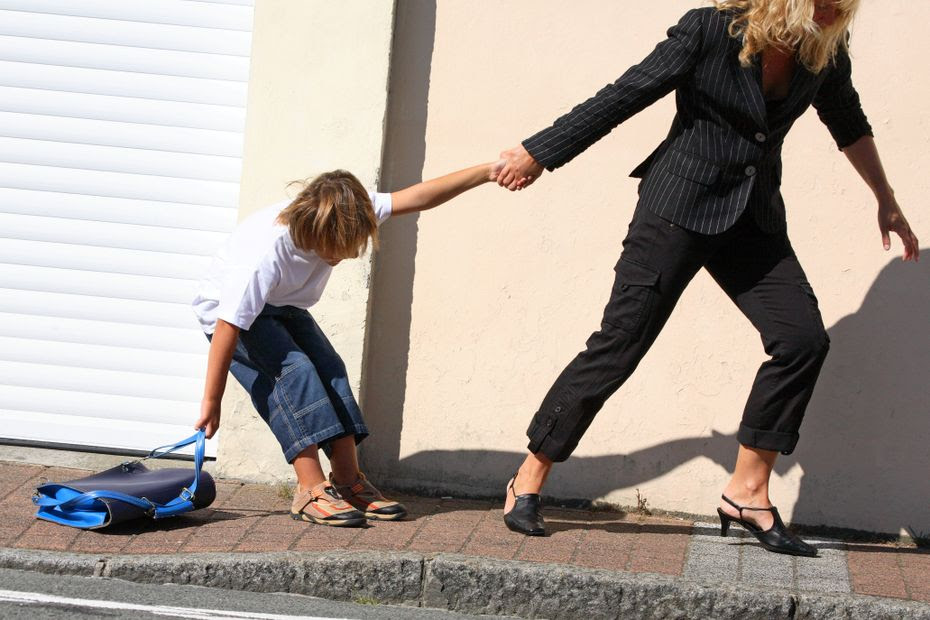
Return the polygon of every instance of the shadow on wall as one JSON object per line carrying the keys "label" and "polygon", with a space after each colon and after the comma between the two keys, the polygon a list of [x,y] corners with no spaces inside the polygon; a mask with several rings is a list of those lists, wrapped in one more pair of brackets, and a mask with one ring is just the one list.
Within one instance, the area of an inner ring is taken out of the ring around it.
{"label": "shadow on wall", "polygon": [[[418,213],[386,221],[380,231],[381,246],[374,263],[368,325],[361,397],[367,423],[373,435],[361,447],[359,456],[364,468],[370,471],[385,470],[396,465],[399,455],[409,350],[412,300],[418,225]],[[428,97],[436,18],[435,2],[424,0],[416,2],[397,2],[395,12],[388,100],[387,121],[380,191],[392,191],[420,182],[424,165]],[[379,322],[378,316],[390,318]]]}
{"label": "shadow on wall", "polygon": [[[905,527],[917,534],[930,532],[930,405],[926,399],[930,360],[930,263],[906,264],[896,258],[884,268],[868,292],[860,309],[828,328],[832,347],[802,428],[802,439],[794,454],[778,459],[775,472],[782,475],[797,465],[803,470],[798,500],[789,520],[808,525],[824,525],[896,534]],[[612,491],[641,485],[696,457],[705,456],[732,473],[736,454],[735,436],[713,432],[712,436],[675,440],[629,454],[594,457],[573,457],[556,468],[550,486],[570,490],[565,499],[602,497]],[[525,452],[467,450],[418,452],[395,463],[381,462],[376,471],[395,487],[430,494],[458,494],[481,497],[502,497],[505,482],[523,459]],[[701,512],[713,513],[713,504]]]}
{"label": "shadow on wall", "polygon": [[875,529],[895,533],[901,528],[912,528],[915,533],[930,532],[930,403],[927,398],[930,370],[930,265],[926,260],[916,264],[893,260],[881,271],[858,311],[845,317],[830,328],[831,350],[802,429],[802,444],[796,453],[777,462],[776,472],[783,473],[797,462],[804,472],[793,516],[798,522]]}

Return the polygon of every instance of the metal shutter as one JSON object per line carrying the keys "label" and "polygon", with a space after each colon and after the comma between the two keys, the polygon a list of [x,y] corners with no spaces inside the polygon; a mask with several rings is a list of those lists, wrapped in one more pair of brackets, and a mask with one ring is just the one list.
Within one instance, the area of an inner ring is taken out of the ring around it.
{"label": "metal shutter", "polygon": [[236,223],[253,10],[251,0],[0,0],[0,412],[1,436],[8,440],[125,450],[144,450],[185,437],[198,414],[206,359],[206,344],[189,307],[196,281],[213,252]]}

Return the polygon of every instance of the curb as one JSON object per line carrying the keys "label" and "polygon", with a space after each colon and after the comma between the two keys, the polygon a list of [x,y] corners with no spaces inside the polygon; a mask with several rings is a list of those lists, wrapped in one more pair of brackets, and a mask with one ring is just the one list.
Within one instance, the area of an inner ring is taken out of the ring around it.
{"label": "curb", "polygon": [[343,601],[374,600],[380,603],[436,608],[465,613],[558,619],[639,617],[646,618],[681,618],[821,620],[847,618],[930,620],[930,604],[858,595],[832,595],[797,593],[695,582],[657,575],[635,574],[447,554],[363,552],[150,555],[125,555],[107,556],[0,548],[0,567],[52,574],[119,579],[142,583],[190,585],[258,592],[285,592]]}

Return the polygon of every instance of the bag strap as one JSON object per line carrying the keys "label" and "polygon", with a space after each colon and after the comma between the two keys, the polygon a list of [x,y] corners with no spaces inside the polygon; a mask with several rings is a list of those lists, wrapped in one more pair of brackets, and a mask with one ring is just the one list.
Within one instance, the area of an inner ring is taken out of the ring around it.
{"label": "bag strap", "polygon": [[39,506],[56,507],[65,510],[98,499],[113,499],[133,505],[145,510],[146,514],[156,519],[176,515],[193,509],[193,502],[199,481],[204,458],[205,444],[205,432],[202,427],[194,435],[177,443],[159,447],[151,451],[143,460],[151,458],[160,458],[190,444],[195,443],[195,473],[193,481],[189,488],[183,488],[179,496],[164,504],[158,504],[144,497],[140,498],[119,492],[103,490],[89,491],[65,500],[61,500],[37,494],[33,498],[33,503]]}

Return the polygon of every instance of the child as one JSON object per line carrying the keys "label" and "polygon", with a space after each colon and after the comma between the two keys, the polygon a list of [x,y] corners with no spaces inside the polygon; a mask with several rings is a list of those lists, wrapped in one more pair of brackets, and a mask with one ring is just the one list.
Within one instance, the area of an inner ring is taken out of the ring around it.
{"label": "child", "polygon": [[[287,461],[293,464],[299,484],[290,511],[294,519],[335,526],[360,526],[368,519],[391,520],[404,518],[407,510],[397,502],[386,499],[359,471],[355,446],[369,434],[350,387],[344,364],[306,308],[318,301],[334,266],[344,259],[359,257],[370,242],[377,249],[379,225],[391,215],[401,215],[436,207],[464,191],[496,179],[503,161],[475,166],[392,193],[368,193],[353,175],[341,169],[318,176],[289,204],[279,202],[253,214],[239,224],[212,263],[192,307],[210,341],[205,390],[196,428],[206,428],[206,437],[212,437],[220,425],[220,406],[228,371],[247,389],[257,410],[279,441]],[[327,452],[333,472],[325,479],[317,453],[320,446]]]}

